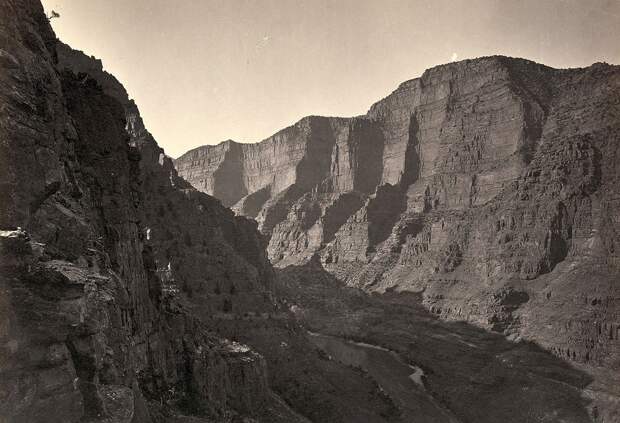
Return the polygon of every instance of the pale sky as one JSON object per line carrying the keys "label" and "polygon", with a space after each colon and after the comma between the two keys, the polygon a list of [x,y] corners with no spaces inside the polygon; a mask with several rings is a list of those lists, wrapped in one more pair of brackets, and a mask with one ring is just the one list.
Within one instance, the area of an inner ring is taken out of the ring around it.
{"label": "pale sky", "polygon": [[257,142],[307,115],[351,116],[365,113],[372,103],[386,96],[401,82],[420,76],[426,68],[451,61],[496,54],[522,57],[556,67],[580,67],[599,61],[620,64],[620,0],[291,0],[43,0],[46,11],[55,10],[62,15],[51,23],[59,38],[73,47],[102,59],[105,69],[119,78],[138,105],[146,125],[169,155],[175,157],[196,146],[216,143],[229,138],[241,142]]}

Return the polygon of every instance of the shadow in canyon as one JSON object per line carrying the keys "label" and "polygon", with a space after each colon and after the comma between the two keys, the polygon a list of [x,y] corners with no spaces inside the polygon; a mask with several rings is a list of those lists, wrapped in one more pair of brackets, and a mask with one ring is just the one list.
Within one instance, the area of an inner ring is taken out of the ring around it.
{"label": "shadow in canyon", "polygon": [[[582,397],[582,390],[593,380],[589,375],[543,349],[533,342],[525,341],[511,342],[503,336],[463,322],[450,322],[440,320],[421,305],[421,295],[416,293],[394,292],[368,294],[355,288],[346,287],[335,277],[323,269],[317,257],[306,264],[278,269],[278,294],[287,301],[301,323],[316,336],[329,337],[329,342],[321,341],[323,348],[331,348],[330,356],[350,361],[350,344],[378,347],[394,353],[403,362],[423,372],[424,391],[452,417],[437,415],[418,421],[451,421],[472,422],[520,422],[549,421],[586,422],[591,421],[587,410],[589,402]],[[376,369],[378,361],[365,359],[357,364],[371,376],[381,379],[384,369]],[[388,393],[399,387],[382,386],[393,379],[398,384],[397,377],[386,377],[376,382]],[[397,405],[399,398],[392,398]]]}

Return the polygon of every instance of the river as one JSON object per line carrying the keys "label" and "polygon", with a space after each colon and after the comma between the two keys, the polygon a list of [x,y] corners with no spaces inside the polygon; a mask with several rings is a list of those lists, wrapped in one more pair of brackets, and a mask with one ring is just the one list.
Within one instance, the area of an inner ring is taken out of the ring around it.
{"label": "river", "polygon": [[424,382],[424,373],[421,368],[406,363],[394,352],[382,347],[365,343],[358,343],[340,338],[316,333],[308,332],[310,341],[332,359],[347,365],[361,368],[376,381],[385,394],[389,396],[402,413],[402,422],[412,423],[416,422],[423,423],[457,423],[458,421],[451,412],[441,405],[427,392]]}

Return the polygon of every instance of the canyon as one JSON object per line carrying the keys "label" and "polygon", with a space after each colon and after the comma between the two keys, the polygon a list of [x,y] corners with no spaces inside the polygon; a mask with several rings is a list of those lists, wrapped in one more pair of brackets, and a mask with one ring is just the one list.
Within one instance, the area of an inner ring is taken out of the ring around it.
{"label": "canyon", "polygon": [[317,256],[323,268],[347,285],[373,292],[392,290],[422,293],[422,302],[429,311],[448,321],[465,321],[507,335],[535,340],[557,355],[571,361],[619,369],[618,319],[620,218],[617,210],[620,199],[618,162],[620,127],[620,67],[599,63],[583,69],[554,69],[521,59],[497,56],[446,64],[427,70],[421,77],[402,83],[394,92],[372,106],[366,115],[352,118],[307,117],[258,144],[239,144],[229,140],[214,146],[204,145],[186,153],[174,161],[180,175],[198,189],[213,195],[241,215],[253,217],[269,240],[269,259],[279,268],[306,263]]}
{"label": "canyon", "polygon": [[144,125],[137,105],[99,60],[58,41],[38,0],[0,0],[0,422],[107,422],[111,423],[310,422],[614,422],[620,419],[619,189],[620,67],[599,63],[583,69],[558,70],[523,60],[496,56],[441,65],[403,84],[364,115],[352,118],[307,117],[258,144],[223,143],[194,149],[176,160],[169,158]]}
{"label": "canyon", "polygon": [[409,292],[420,294],[420,301],[428,312],[447,322],[466,322],[510,338],[531,340],[560,358],[589,369],[604,369],[613,376],[604,384],[617,387],[620,370],[620,274],[618,246],[620,241],[620,175],[618,163],[620,148],[620,67],[602,63],[579,69],[555,69],[523,59],[493,56],[441,65],[425,71],[421,77],[404,82],[385,98],[372,105],[366,115],[349,118],[310,116],[256,144],[241,144],[231,141],[194,148],[174,161],[180,175],[198,189],[215,196],[238,214],[255,218],[262,233],[269,239],[268,256],[278,270],[300,265],[327,272],[344,285],[372,293]]}

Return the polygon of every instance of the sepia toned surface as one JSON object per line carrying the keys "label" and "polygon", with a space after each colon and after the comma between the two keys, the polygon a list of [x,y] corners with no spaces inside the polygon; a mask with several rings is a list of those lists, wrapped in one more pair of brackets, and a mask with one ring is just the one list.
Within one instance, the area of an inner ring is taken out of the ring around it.
{"label": "sepia toned surface", "polygon": [[[165,155],[127,90],[98,60],[58,40],[39,0],[0,0],[0,422],[266,422],[617,422],[620,417],[618,220],[620,124],[619,66],[597,62],[579,69],[557,69],[525,59],[491,56],[433,66],[414,79],[407,79],[357,118],[309,116],[257,144],[224,143],[194,149],[175,161]],[[168,9],[153,1],[160,14]],[[167,115],[170,122],[183,110]]]}

